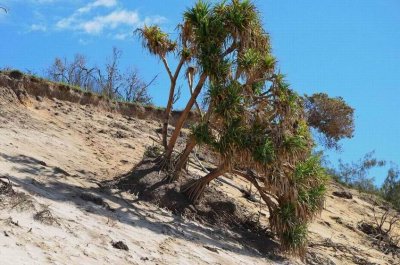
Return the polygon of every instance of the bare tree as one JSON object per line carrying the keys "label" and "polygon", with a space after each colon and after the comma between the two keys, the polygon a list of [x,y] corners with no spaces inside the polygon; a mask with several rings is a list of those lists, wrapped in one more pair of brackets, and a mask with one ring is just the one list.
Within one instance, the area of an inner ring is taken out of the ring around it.
{"label": "bare tree", "polygon": [[68,77],[66,73],[67,72],[66,67],[67,69],[67,62],[66,58],[62,59],[58,57],[57,56],[54,60],[53,64],[46,70],[46,74],[49,79],[56,82],[68,82]]}
{"label": "bare tree", "polygon": [[340,180],[347,184],[364,191],[371,192],[375,192],[374,179],[368,176],[371,169],[379,167],[382,167],[386,165],[386,161],[375,158],[375,153],[376,152],[372,151],[364,155],[364,157],[356,162],[346,163],[339,159],[339,165],[337,170],[334,170],[334,175],[338,176]]}
{"label": "bare tree", "polygon": [[119,91],[124,83],[123,76],[119,69],[119,61],[122,55],[122,51],[113,46],[112,55],[108,61],[106,65],[104,75],[98,68],[98,78],[102,93],[106,95],[108,98],[113,99],[117,98],[119,95]]}
{"label": "bare tree", "polygon": [[137,70],[133,68],[128,69],[125,73],[121,73],[119,63],[122,53],[120,50],[114,47],[112,51],[112,56],[108,60],[104,68],[93,67],[89,67],[85,56],[81,54],[76,54],[73,60],[69,61],[65,58],[55,58],[51,66],[46,70],[46,74],[49,79],[56,82],[61,82],[82,88],[83,90],[96,92],[104,95],[110,99],[121,99],[130,102],[136,102],[144,104],[151,104],[151,97],[148,92],[148,87],[156,80],[157,75],[148,83],[144,82],[140,77]]}
{"label": "bare tree", "polygon": [[96,70],[96,67],[90,68],[87,67],[87,60],[85,56],[80,54],[76,54],[73,61],[69,63],[66,58],[63,59],[56,57],[52,65],[47,69],[47,74],[48,78],[54,81],[59,82],[63,82],[75,86],[80,87],[88,91],[93,91],[95,86],[95,79],[94,74]]}
{"label": "bare tree", "polygon": [[141,79],[136,69],[132,69],[127,71],[124,77],[124,82],[122,90],[122,96],[125,101],[131,102],[135,102],[143,104],[151,104],[151,97],[148,92],[148,87],[157,79],[157,75],[147,84]]}

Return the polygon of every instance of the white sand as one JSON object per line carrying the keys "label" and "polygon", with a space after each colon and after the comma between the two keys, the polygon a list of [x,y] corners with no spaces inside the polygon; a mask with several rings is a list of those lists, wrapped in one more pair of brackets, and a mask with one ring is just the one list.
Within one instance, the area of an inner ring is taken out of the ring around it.
{"label": "white sand", "polygon": [[[160,126],[157,122],[131,119],[97,110],[92,107],[45,99],[43,103],[35,101],[27,107],[11,102],[0,92],[0,175],[9,177],[16,191],[28,194],[27,198],[12,201],[4,200],[0,204],[0,264],[277,264],[247,248],[215,228],[205,227],[192,221],[184,220],[156,206],[141,202],[133,202],[135,196],[123,193],[100,194],[115,212],[80,198],[81,193],[96,193],[97,183],[110,179],[128,170],[141,159],[145,146],[153,142],[148,136],[157,137],[155,129]],[[356,196],[352,201],[328,196],[325,211],[310,227],[312,243],[328,239],[348,246],[366,260],[380,264],[394,264],[399,261],[374,249],[364,234],[356,230],[357,222],[372,218],[372,206]],[[328,258],[337,264],[351,264],[355,262],[352,254],[326,247],[314,247],[311,251],[324,259]],[[57,221],[52,226],[34,219],[35,214],[47,208]],[[228,185],[220,183],[219,188],[236,197],[240,197],[240,191]],[[114,249],[110,242],[122,240],[129,247],[129,251]],[[257,213],[258,205],[241,198],[237,201],[246,204]],[[336,216],[355,230],[351,230],[344,225],[336,223],[331,217]],[[290,259],[282,264],[296,264],[301,262]],[[245,187],[246,183],[236,180],[234,185]],[[261,221],[267,222],[265,215]]]}

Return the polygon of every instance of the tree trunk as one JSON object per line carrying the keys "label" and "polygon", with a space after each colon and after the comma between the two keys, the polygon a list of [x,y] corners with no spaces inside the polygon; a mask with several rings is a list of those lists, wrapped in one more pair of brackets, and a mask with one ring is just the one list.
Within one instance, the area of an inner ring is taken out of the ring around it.
{"label": "tree trunk", "polygon": [[193,150],[197,143],[194,137],[190,137],[183,152],[180,156],[176,164],[175,163],[174,171],[173,175],[172,175],[169,180],[172,181],[170,182],[178,180],[180,176],[182,170],[186,164],[188,160],[188,158],[192,150]]}
{"label": "tree trunk", "polygon": [[168,161],[170,159],[177,140],[184,123],[188,117],[189,113],[193,106],[207,78],[207,76],[204,72],[200,77],[199,81],[193,93],[184,110],[180,116],[175,126],[175,129],[169,141],[165,156],[165,157]]}
{"label": "tree trunk", "polygon": [[[186,164],[188,160],[188,158],[191,152],[195,147],[197,144],[197,142],[193,135],[187,140],[186,146],[184,151],[180,156],[174,168],[174,174],[171,179],[171,181],[174,181],[178,179],[183,168]],[[209,107],[207,111],[203,117],[201,117],[203,122],[209,122],[209,120],[211,116],[212,111],[211,110],[213,105],[211,100]]]}
{"label": "tree trunk", "polygon": [[182,187],[181,191],[185,193],[192,202],[196,202],[201,196],[204,192],[205,188],[211,181],[227,172],[227,167],[226,163],[222,163],[222,164],[205,176],[197,180],[194,180],[189,182]]}
{"label": "tree trunk", "polygon": [[166,151],[168,146],[167,142],[168,128],[170,115],[172,108],[174,93],[176,84],[176,80],[171,80],[171,84],[168,102],[167,105],[164,115],[164,118],[162,132],[162,142],[165,149]]}
{"label": "tree trunk", "polygon": [[165,57],[161,57],[162,60],[170,78],[170,83],[171,81],[169,96],[167,106],[164,115],[164,119],[162,131],[162,142],[165,149],[167,151],[168,144],[167,143],[167,139],[168,129],[170,114],[172,110],[172,107],[174,99],[175,89],[176,85],[176,81],[179,75],[181,69],[185,60],[182,56],[179,63],[175,71],[174,75],[172,75],[172,73],[168,64]]}

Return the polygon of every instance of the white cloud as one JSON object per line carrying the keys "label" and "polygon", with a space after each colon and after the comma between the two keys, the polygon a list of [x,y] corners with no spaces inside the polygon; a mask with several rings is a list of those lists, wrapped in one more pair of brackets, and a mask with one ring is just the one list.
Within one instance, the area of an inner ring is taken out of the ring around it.
{"label": "white cloud", "polygon": [[[97,35],[105,33],[105,36],[111,37],[115,39],[122,40],[126,39],[131,33],[133,27],[137,27],[145,24],[162,23],[166,21],[165,17],[157,16],[146,17],[142,19],[137,11],[124,9],[119,5],[117,0],[95,0],[84,6],[79,8],[69,16],[61,19],[57,21],[55,27],[59,30],[71,30],[92,35]],[[104,14],[104,10],[101,10],[103,14],[95,16],[90,15],[95,12],[91,12],[100,7],[107,8],[112,10]]]}
{"label": "white cloud", "polygon": [[145,18],[143,22],[141,24],[149,25],[150,24],[161,24],[166,22],[167,20],[166,18],[162,16],[156,15],[157,16],[145,17]]}
{"label": "white cloud", "polygon": [[118,33],[112,36],[114,39],[119,40],[124,40],[128,37],[132,35],[131,31],[130,33]]}
{"label": "white cloud", "polygon": [[60,20],[56,23],[56,27],[60,29],[67,29],[72,27],[73,23],[77,22],[76,21],[76,15],[72,15],[72,16],[65,18],[64,18]]}
{"label": "white cloud", "polygon": [[[68,17],[59,20],[56,24],[56,28],[61,29],[74,29],[78,28],[77,24],[83,19],[81,18],[84,14],[88,13],[94,9],[100,7],[110,8],[113,7],[117,5],[117,0],[96,0],[76,10],[73,14]],[[47,1],[51,1],[49,0],[44,0]]]}
{"label": "white cloud", "polygon": [[91,34],[97,34],[102,32],[106,28],[114,29],[122,25],[132,26],[136,25],[140,22],[139,15],[136,11],[118,10],[120,11],[114,11],[107,15],[103,16],[97,16],[91,20],[82,22],[79,26],[79,28],[83,29],[86,33]]}
{"label": "white cloud", "polygon": [[30,32],[36,31],[40,31],[44,32],[47,31],[47,27],[45,25],[41,24],[32,24],[29,29]]}
{"label": "white cloud", "polygon": [[87,13],[91,11],[93,9],[99,7],[106,7],[108,8],[113,7],[117,5],[117,1],[115,0],[97,0],[93,2],[86,5],[87,6],[82,7],[77,10],[77,13]]}

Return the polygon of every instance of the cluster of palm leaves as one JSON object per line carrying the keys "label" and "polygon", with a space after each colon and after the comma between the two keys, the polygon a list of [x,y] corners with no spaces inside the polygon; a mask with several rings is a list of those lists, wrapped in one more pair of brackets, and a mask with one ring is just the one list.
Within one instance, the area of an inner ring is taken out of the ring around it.
{"label": "cluster of palm leaves", "polygon": [[[305,116],[303,100],[292,90],[282,74],[276,70],[276,61],[271,52],[269,37],[263,28],[258,11],[251,1],[233,0],[229,2],[224,1],[213,5],[200,1],[184,13],[184,22],[178,27],[180,38],[173,42],[158,26],[146,26],[139,30],[145,47],[162,60],[171,79],[170,96],[165,115],[163,135],[163,143],[165,150],[163,157],[168,162],[171,182],[179,178],[191,152],[196,145],[204,145],[218,154],[220,163],[216,168],[204,177],[185,184],[181,189],[193,201],[198,200],[208,183],[219,176],[229,173],[243,177],[253,183],[270,211],[270,221],[272,229],[280,239],[283,249],[296,255],[304,255],[307,235],[307,223],[322,209],[326,180],[326,176],[317,157],[312,155],[313,142]],[[177,78],[185,66],[191,92],[191,96],[175,127],[168,141],[166,132]],[[192,135],[188,138],[185,150],[176,158],[172,156],[179,133],[200,92],[206,90],[206,110],[197,109],[202,119],[192,126]],[[168,54],[174,55],[179,63],[173,72],[167,61]]]}

